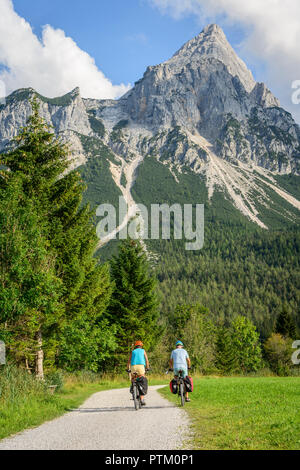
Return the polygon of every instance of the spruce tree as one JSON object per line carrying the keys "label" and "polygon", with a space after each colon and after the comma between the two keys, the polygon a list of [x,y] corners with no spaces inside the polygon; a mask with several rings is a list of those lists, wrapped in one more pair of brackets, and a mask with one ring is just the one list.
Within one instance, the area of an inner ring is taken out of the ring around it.
{"label": "spruce tree", "polygon": [[226,374],[234,372],[238,370],[238,361],[233,347],[231,334],[228,328],[221,327],[218,332],[217,336],[216,347],[217,351],[216,354],[216,366],[221,372]]}
{"label": "spruce tree", "polygon": [[[37,213],[34,201],[28,199],[22,191],[22,179],[15,175],[6,189],[1,191],[0,218],[0,336],[5,341],[9,355],[16,361],[29,369],[30,365],[35,366],[38,377],[43,378],[43,362],[44,348],[42,348],[41,340],[62,317],[63,309],[60,300],[62,289],[62,284],[55,272],[55,257],[43,232],[43,221]],[[46,346],[48,354],[51,348],[49,344]]]}
{"label": "spruce tree", "polygon": [[36,202],[40,201],[40,208],[45,212],[52,209],[49,205],[51,194],[51,190],[64,171],[69,167],[67,147],[62,144],[51,131],[51,127],[39,116],[39,106],[36,99],[31,102],[33,113],[29,118],[27,124],[13,140],[11,151],[1,155],[1,164],[9,168],[9,173],[5,170],[1,170],[1,186],[5,187],[16,174],[22,177],[23,192],[30,197],[38,197]]}
{"label": "spruce tree", "polygon": [[146,254],[140,242],[135,240],[127,239],[120,244],[118,255],[113,257],[111,261],[111,272],[114,283],[114,288],[109,311],[110,322],[117,326],[117,335],[118,347],[115,358],[117,367],[122,367],[131,349],[133,342],[137,339],[142,340],[146,348],[153,347],[157,339],[157,335],[160,330],[157,324],[158,314],[158,306],[156,294],[156,281],[150,272],[149,265]]}
{"label": "spruce tree", "polygon": [[97,351],[101,350],[100,358],[109,353],[105,348],[114,347],[114,330],[109,328],[103,314],[109,302],[111,291],[108,269],[104,266],[97,265],[97,260],[93,257],[98,240],[93,222],[94,214],[88,205],[83,206],[82,198],[85,187],[78,171],[69,171],[69,149],[59,140],[40,116],[38,103],[35,99],[32,103],[33,113],[28,122],[14,141],[14,146],[10,152],[1,156],[1,162],[11,171],[3,170],[0,185],[0,192],[10,185],[13,177],[18,175],[22,175],[22,191],[27,198],[34,201],[36,211],[43,222],[43,233],[54,256],[56,274],[62,282],[61,304],[64,310],[64,314],[52,329],[45,341],[56,346],[56,356],[51,358],[61,365],[66,365],[70,368],[81,367],[96,367],[97,359]]}
{"label": "spruce tree", "polygon": [[292,339],[296,339],[296,334],[297,328],[296,323],[294,319],[291,314],[290,314],[286,305],[284,305],[282,309],[277,318],[275,328],[275,333],[277,333],[283,336],[284,337],[288,337]]}

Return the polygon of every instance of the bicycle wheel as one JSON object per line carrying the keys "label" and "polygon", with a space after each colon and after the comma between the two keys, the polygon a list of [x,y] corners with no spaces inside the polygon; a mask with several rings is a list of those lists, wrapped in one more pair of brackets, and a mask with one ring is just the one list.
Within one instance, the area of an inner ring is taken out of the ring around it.
{"label": "bicycle wheel", "polygon": [[133,397],[135,410],[138,410],[139,408],[139,398],[137,390],[137,386],[134,382],[133,387]]}
{"label": "bicycle wheel", "polygon": [[184,406],[185,402],[184,391],[184,386],[182,382],[180,382],[179,387],[179,393],[181,402],[181,406]]}

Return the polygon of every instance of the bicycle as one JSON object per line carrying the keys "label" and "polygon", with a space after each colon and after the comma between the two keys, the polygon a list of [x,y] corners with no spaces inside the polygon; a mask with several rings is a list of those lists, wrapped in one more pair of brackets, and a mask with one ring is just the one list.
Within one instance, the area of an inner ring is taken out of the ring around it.
{"label": "bicycle", "polygon": [[177,376],[178,394],[180,398],[181,404],[181,406],[184,406],[185,402],[185,394],[186,390],[184,381],[183,372],[182,370],[179,370],[179,376]]}
{"label": "bicycle", "polygon": [[[175,379],[177,379],[177,383],[178,395],[180,398],[181,407],[182,406],[184,406],[185,402],[186,387],[183,375],[183,370],[179,370],[179,376],[174,376]],[[172,370],[174,369],[169,369],[166,373],[174,371]]]}
{"label": "bicycle", "polygon": [[[134,404],[135,411],[141,409],[142,406],[141,401],[141,396],[140,389],[137,382],[138,376],[137,372],[133,373],[132,377],[130,377],[132,381],[132,392]],[[128,373],[131,374],[131,369],[127,370]],[[148,371],[148,369],[145,370]]]}

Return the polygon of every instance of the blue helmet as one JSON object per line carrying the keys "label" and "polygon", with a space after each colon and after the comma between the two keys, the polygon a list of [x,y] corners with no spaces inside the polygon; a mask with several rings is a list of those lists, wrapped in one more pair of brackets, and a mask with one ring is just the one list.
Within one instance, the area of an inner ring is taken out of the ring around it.
{"label": "blue helmet", "polygon": [[181,341],[177,341],[175,345],[178,346],[179,345],[183,346],[183,343]]}

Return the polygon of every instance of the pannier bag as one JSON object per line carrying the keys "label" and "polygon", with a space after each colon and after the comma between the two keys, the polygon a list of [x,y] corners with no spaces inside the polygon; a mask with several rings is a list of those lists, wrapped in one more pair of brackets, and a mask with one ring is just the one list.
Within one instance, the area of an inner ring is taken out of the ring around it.
{"label": "pannier bag", "polygon": [[146,395],[148,390],[148,381],[146,377],[142,376],[138,378],[137,379],[137,384],[139,388],[139,390],[142,395]]}
{"label": "pannier bag", "polygon": [[174,379],[170,382],[170,389],[173,394],[176,394],[178,392],[178,388],[177,381],[178,380]]}
{"label": "pannier bag", "polygon": [[186,391],[189,392],[193,392],[193,381],[192,377],[188,376],[186,378],[185,376],[184,383],[185,381]]}

